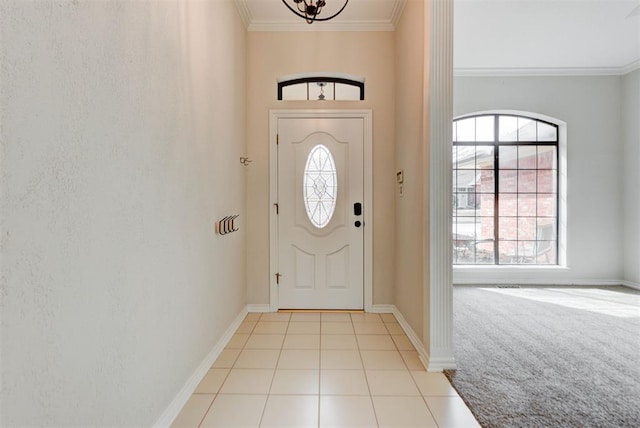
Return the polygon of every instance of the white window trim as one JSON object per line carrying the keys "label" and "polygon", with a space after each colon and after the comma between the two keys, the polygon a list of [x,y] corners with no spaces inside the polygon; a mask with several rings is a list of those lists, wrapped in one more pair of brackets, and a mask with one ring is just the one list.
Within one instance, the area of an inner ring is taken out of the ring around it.
{"label": "white window trim", "polygon": [[[480,115],[510,115],[523,116],[548,122],[558,126],[558,190],[559,194],[558,203],[558,265],[552,265],[453,265],[453,284],[506,283],[514,283],[513,278],[506,278],[506,274],[511,274],[523,275],[523,278],[529,273],[533,275],[543,272],[553,273],[570,269],[568,257],[567,226],[567,189],[567,123],[556,118],[532,112],[516,110],[489,110],[466,113],[455,117],[454,121],[462,118]],[[517,278],[519,283],[528,283],[537,284],[541,281],[535,277],[530,280]]]}

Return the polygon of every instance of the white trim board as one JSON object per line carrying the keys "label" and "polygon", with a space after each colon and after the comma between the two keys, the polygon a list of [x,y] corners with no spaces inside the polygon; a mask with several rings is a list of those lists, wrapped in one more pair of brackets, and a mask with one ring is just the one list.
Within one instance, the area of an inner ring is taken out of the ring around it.
{"label": "white trim board", "polygon": [[163,427],[169,427],[178,415],[197,387],[221,353],[240,325],[248,313],[245,307],[232,322],[225,332],[199,365],[191,376],[187,380],[183,386],[153,426],[158,428]]}
{"label": "white trim board", "polygon": [[522,68],[518,67],[510,68],[491,68],[471,67],[467,68],[459,67],[454,68],[454,77],[534,77],[571,76],[623,76],[640,68],[640,60],[636,60],[624,66],[600,67],[552,67],[546,68],[540,67]]}
{"label": "white trim board", "polygon": [[621,68],[621,74],[624,75],[640,69],[640,59],[638,59],[634,61]]}
{"label": "white trim board", "polygon": [[241,18],[247,30],[252,32],[285,31],[309,31],[314,32],[337,31],[395,31],[395,28],[403,12],[406,0],[395,0],[388,18],[383,16],[375,20],[340,20],[324,22],[313,25],[309,25],[301,19],[293,18],[289,16],[287,11],[287,19],[263,20],[256,20],[251,12],[251,9],[247,3],[247,0],[235,0],[236,7]]}
{"label": "white trim board", "polygon": [[625,281],[621,281],[621,284],[624,286],[635,289],[640,290],[640,283],[629,281],[623,280]]}
{"label": "white trim board", "polygon": [[257,313],[272,312],[271,307],[269,304],[248,304],[246,308],[249,313]]}
{"label": "white trim board", "polygon": [[[258,304],[249,304],[236,317],[219,340],[198,366],[153,426],[157,428],[170,427],[197,387],[226,346],[246,316],[250,312],[270,312],[270,305]],[[395,305],[371,305],[370,313],[392,313],[418,353],[420,361],[428,371],[440,371],[444,368],[451,368],[451,363],[447,364],[440,368],[432,361],[419,338]]]}
{"label": "white trim board", "polygon": [[406,0],[396,0],[391,15],[391,22],[394,28],[394,30],[397,26],[402,15],[404,11],[404,8],[406,4]]}
{"label": "white trim board", "polygon": [[439,360],[435,358],[431,358],[420,339],[408,323],[402,314],[395,305],[373,305],[370,312],[375,313],[392,313],[395,317],[416,350],[420,361],[425,369],[430,372],[441,372],[445,369],[455,369],[455,360],[448,358],[446,358]]}
{"label": "white trim board", "polygon": [[[270,308],[273,313],[279,309],[278,296],[278,287],[275,280],[275,274],[278,270],[278,245],[277,241],[278,233],[278,222],[274,207],[277,200],[277,131],[278,119],[283,118],[362,118],[364,123],[363,159],[364,187],[363,199],[364,207],[373,207],[373,113],[371,109],[353,110],[324,109],[320,110],[305,109],[285,110],[275,109],[270,111],[269,134],[270,132],[269,148],[270,204],[269,208],[270,226],[269,234],[270,248],[270,270],[269,274],[270,286]],[[368,226],[364,228],[364,290],[363,303],[365,311],[370,312],[373,304],[373,218],[372,209],[364,209],[363,223]]]}
{"label": "white trim board", "polygon": [[247,31],[252,32],[305,32],[309,31],[318,32],[354,32],[383,31],[391,32],[395,30],[393,24],[389,21],[351,21],[347,23],[333,23],[325,22],[322,26],[317,25],[313,26],[308,24],[302,20],[294,23],[286,22],[258,21],[253,20],[247,27]]}
{"label": "white trim board", "polygon": [[246,29],[252,21],[252,17],[249,9],[246,3],[246,1],[242,0],[236,0],[234,2],[236,6],[239,15]]}
{"label": "white trim board", "polygon": [[371,310],[368,312],[381,314],[386,313],[394,313],[394,311],[397,311],[395,305],[389,304],[375,304],[377,305],[372,305]]}
{"label": "white trim board", "polygon": [[453,285],[515,285],[513,284],[532,286],[551,286],[555,285],[566,286],[607,286],[626,285],[625,281],[617,280],[599,280],[577,279],[579,280],[565,279],[546,279],[542,280],[534,278],[529,278],[525,279],[521,278],[504,278],[508,275],[502,275],[500,278],[496,277],[491,278],[473,279],[458,279],[454,278]]}
{"label": "white trim board", "polygon": [[393,314],[416,350],[418,354],[419,359],[426,371],[428,371],[430,359],[429,355],[422,342],[403,316],[397,308],[398,307],[393,306]]}

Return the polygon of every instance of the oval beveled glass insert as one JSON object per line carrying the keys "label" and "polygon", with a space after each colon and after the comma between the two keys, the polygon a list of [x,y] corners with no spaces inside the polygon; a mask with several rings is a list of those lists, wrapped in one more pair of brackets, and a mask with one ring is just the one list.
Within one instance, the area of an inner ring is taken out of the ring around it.
{"label": "oval beveled glass insert", "polygon": [[337,199],[337,173],[334,159],[329,149],[321,143],[311,149],[307,159],[303,175],[303,193],[304,203],[307,215],[311,223],[318,228],[323,228],[329,223],[334,213]]}

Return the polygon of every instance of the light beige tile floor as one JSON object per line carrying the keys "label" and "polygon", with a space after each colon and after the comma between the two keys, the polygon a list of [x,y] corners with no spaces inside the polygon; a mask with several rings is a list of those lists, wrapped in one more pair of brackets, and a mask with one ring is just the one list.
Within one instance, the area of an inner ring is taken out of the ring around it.
{"label": "light beige tile floor", "polygon": [[442,373],[426,373],[413,346],[392,314],[346,313],[305,313],[281,313],[249,314],[238,329],[173,423],[172,427],[279,427],[401,427],[470,428],[479,426],[471,413]]}

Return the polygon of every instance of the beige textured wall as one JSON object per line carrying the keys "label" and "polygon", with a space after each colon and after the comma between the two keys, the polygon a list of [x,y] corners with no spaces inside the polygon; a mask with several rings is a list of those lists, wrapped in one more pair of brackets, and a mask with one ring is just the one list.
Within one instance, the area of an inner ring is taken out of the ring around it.
{"label": "beige textured wall", "polygon": [[404,170],[404,182],[402,198],[397,187],[395,192],[396,210],[396,249],[395,304],[419,337],[423,334],[424,305],[423,298],[423,233],[427,232],[423,223],[423,177],[424,173],[423,154],[425,125],[424,120],[424,6],[423,1],[408,1],[395,32],[396,49],[395,54],[396,92],[395,115],[396,119],[395,146],[396,168]]}
{"label": "beige textured wall", "polygon": [[[247,154],[253,161],[247,172],[247,232],[250,237],[247,244],[247,276],[248,304],[269,304],[269,109],[373,109],[373,171],[374,271],[373,298],[374,304],[392,304],[394,276],[394,143],[394,34],[390,32],[249,32],[248,37],[247,108]],[[276,79],[283,75],[318,71],[340,72],[366,77],[366,100],[359,102],[316,102],[284,102],[276,100]]]}
{"label": "beige textured wall", "polygon": [[224,238],[213,234],[214,221],[228,214],[244,214],[245,170],[237,160],[245,153],[245,31],[232,0],[152,2],[112,1],[4,1],[0,2],[0,167],[1,359],[0,426],[129,427],[152,426],[245,305],[245,229]]}

